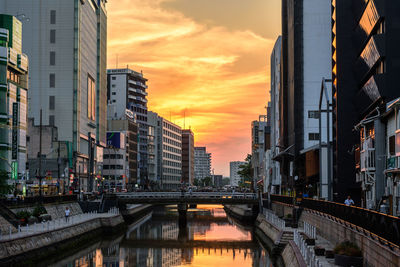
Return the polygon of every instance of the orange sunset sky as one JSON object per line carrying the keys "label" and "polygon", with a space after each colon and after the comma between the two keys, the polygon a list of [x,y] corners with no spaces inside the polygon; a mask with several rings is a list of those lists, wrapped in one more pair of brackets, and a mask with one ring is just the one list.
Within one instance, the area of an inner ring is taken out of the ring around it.
{"label": "orange sunset sky", "polygon": [[229,175],[229,162],[244,159],[251,149],[251,121],[258,119],[258,114],[266,114],[265,107],[269,99],[270,79],[270,54],[276,39],[280,33],[280,0],[110,0],[108,4],[108,68],[115,68],[118,60],[118,67],[123,68],[127,66],[137,71],[143,70],[144,75],[148,80],[148,108],[153,111],[183,127],[186,113],[185,125],[195,131],[195,146],[207,146],[208,151],[212,153],[212,166],[217,174]]}

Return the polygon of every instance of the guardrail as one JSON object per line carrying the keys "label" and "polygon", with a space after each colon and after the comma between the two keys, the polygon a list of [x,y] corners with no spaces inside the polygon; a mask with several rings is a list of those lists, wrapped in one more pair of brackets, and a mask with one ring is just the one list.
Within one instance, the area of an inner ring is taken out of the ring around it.
{"label": "guardrail", "polygon": [[154,199],[156,198],[163,199],[186,198],[214,198],[212,199],[221,198],[247,199],[256,199],[258,194],[252,193],[245,193],[213,192],[184,192],[141,192],[119,193],[114,194],[119,198],[149,198]]}
{"label": "guardrail", "polygon": [[60,218],[39,223],[35,223],[31,225],[22,226],[18,226],[17,233],[12,233],[12,229],[10,225],[9,230],[7,233],[0,233],[0,242],[7,241],[19,238],[52,231],[60,229],[74,225],[97,218],[104,218],[111,217],[115,216],[119,214],[119,208],[112,208],[106,213],[102,213],[92,212],[79,214],[65,218]]}
{"label": "guardrail", "polygon": [[306,222],[304,222],[304,231],[307,236],[313,239],[316,239],[317,235],[316,234],[316,227]]}
{"label": "guardrail", "polygon": [[7,206],[13,206],[26,205],[35,204],[41,202],[45,204],[48,203],[62,202],[77,201],[77,199],[78,195],[62,195],[58,196],[57,195],[53,196],[45,196],[39,197],[41,196],[30,197],[26,197],[22,199],[15,198],[9,199],[0,199],[1,203]]}
{"label": "guardrail", "polygon": [[374,239],[375,239],[384,244],[391,245],[387,242],[400,246],[400,218],[388,215],[374,211],[354,206],[348,206],[340,203],[304,198],[301,203],[301,207],[330,216],[332,220],[341,219],[343,223],[357,231],[367,235]]}
{"label": "guardrail", "polygon": [[317,259],[314,251],[311,247],[307,245],[303,237],[298,230],[294,230],[294,236],[293,234],[294,242],[297,246],[299,249],[302,256],[305,261],[306,265],[312,267],[322,267],[321,263],[320,263],[319,259]]}
{"label": "guardrail", "polygon": [[264,209],[264,212],[266,220],[273,225],[279,229],[284,229],[285,227],[285,222],[284,220],[280,218],[275,214],[271,211],[267,209]]}

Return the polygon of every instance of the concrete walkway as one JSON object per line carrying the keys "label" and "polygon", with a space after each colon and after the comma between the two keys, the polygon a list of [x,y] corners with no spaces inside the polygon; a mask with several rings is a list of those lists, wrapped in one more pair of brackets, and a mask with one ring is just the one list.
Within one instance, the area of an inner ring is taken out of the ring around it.
{"label": "concrete walkway", "polygon": [[12,230],[10,226],[9,233],[1,233],[0,238],[0,242],[4,242],[16,239],[30,236],[44,233],[76,225],[95,219],[100,218],[108,218],[120,215],[119,214],[119,210],[117,208],[113,208],[106,213],[100,213],[94,212],[78,214],[78,215],[71,216],[67,219],[65,218],[61,218],[53,220],[25,226],[18,227],[18,233],[12,233]]}

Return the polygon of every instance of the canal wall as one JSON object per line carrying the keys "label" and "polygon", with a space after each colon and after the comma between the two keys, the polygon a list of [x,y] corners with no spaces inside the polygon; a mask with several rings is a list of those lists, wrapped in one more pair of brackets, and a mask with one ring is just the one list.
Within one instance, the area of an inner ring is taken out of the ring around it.
{"label": "canal wall", "polygon": [[284,263],[284,266],[289,267],[307,267],[307,265],[303,258],[299,249],[296,244],[292,241],[289,241],[289,242],[285,247],[282,253],[282,259]]}
{"label": "canal wall", "polygon": [[224,209],[227,214],[232,217],[240,221],[245,222],[254,222],[257,217],[257,212],[255,212],[254,208],[247,205],[224,205]]}
{"label": "canal wall", "polygon": [[326,239],[333,244],[337,244],[343,241],[348,240],[358,245],[362,251],[365,267],[383,266],[388,267],[396,267],[400,266],[400,252],[398,248],[391,249],[387,246],[382,244],[363,233],[356,231],[354,226],[348,223],[346,225],[339,220],[335,220],[326,216],[306,210],[304,210],[300,218],[300,223],[306,222],[317,227],[317,235],[318,235]]}
{"label": "canal wall", "polygon": [[[70,215],[72,216],[76,215],[81,214],[83,213],[81,208],[78,202],[65,202],[67,203],[48,204],[44,204],[43,206],[51,217],[52,219],[56,219],[63,218],[65,215],[65,210],[67,206],[70,210]],[[26,210],[32,213],[36,206],[28,206],[26,207],[14,208],[10,209],[15,215],[17,212]]]}
{"label": "canal wall", "polygon": [[121,215],[117,215],[110,217],[96,218],[77,224],[39,234],[18,238],[11,240],[0,241],[0,265],[10,264],[14,267],[17,263],[29,261],[34,258],[47,256],[61,251],[70,245],[75,246],[83,244],[92,238],[115,231],[122,228],[124,221]]}

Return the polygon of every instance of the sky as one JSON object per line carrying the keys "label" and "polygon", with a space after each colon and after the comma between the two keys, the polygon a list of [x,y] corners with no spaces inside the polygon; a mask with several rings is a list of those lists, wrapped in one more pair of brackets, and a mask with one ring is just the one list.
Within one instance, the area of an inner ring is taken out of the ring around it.
{"label": "sky", "polygon": [[108,2],[108,68],[130,68],[137,71],[143,71],[143,75],[148,79],[148,109],[183,127],[194,130],[196,146],[206,146],[208,151],[212,153],[212,167],[215,173],[229,176],[229,161],[243,161],[251,150],[251,121],[258,119],[258,115],[266,113],[265,107],[269,99],[270,81],[270,55],[274,44],[281,31],[280,20],[280,0],[113,0]]}

